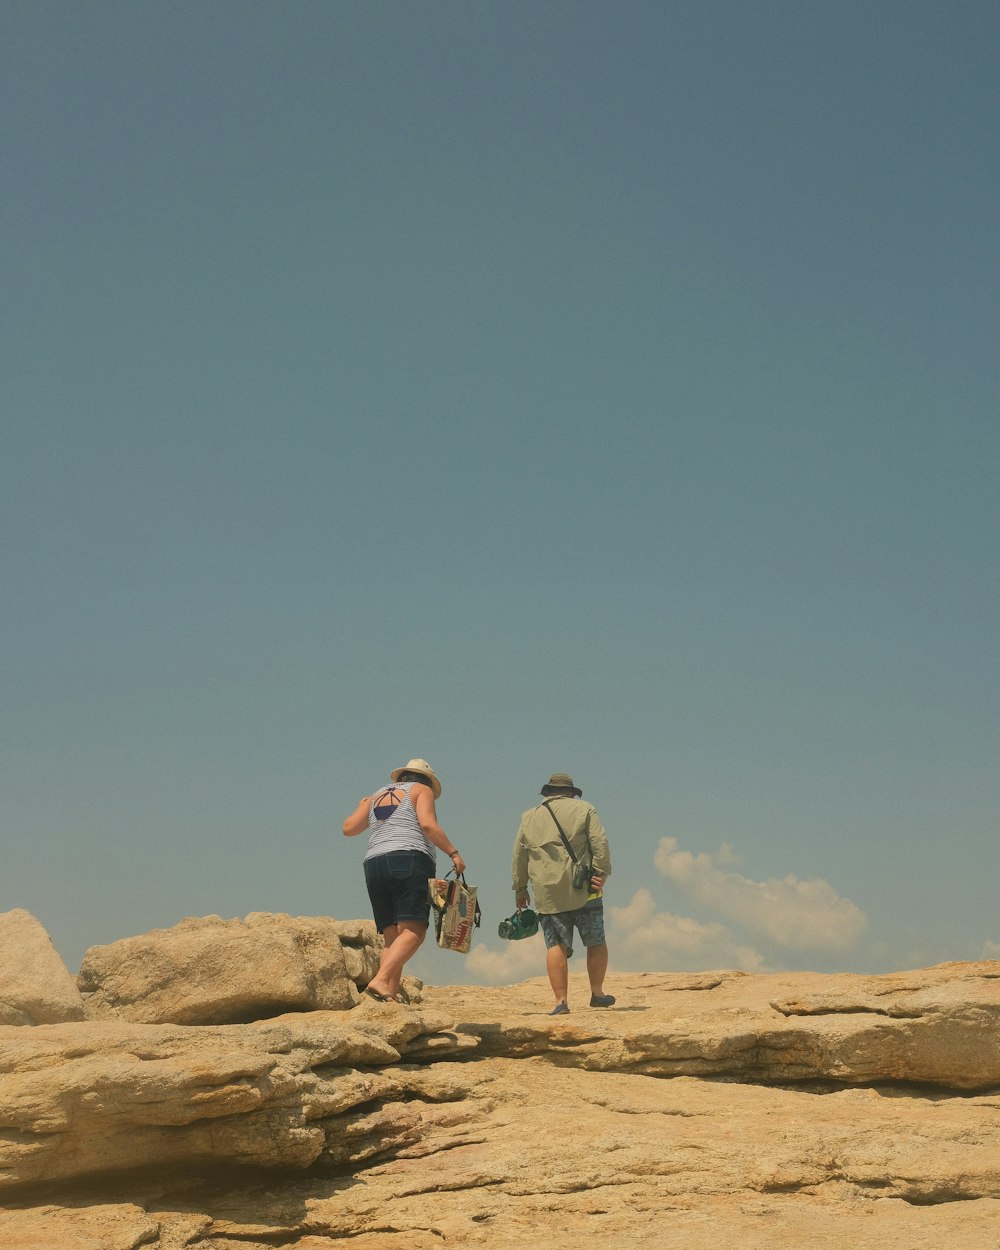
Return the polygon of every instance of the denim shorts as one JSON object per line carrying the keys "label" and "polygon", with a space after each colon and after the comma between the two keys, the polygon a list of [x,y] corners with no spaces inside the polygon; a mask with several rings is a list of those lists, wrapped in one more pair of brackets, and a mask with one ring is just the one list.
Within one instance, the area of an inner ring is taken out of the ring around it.
{"label": "denim shorts", "polygon": [[603,898],[591,899],[581,908],[566,912],[550,914],[538,914],[547,949],[559,946],[566,948],[567,958],[573,954],[572,938],[575,927],[585,948],[602,945],[605,941]]}
{"label": "denim shorts", "polygon": [[375,856],[364,862],[365,879],[377,929],[381,933],[389,926],[404,920],[428,925],[430,907],[428,881],[436,872],[433,860],[428,855],[417,851],[401,850]]}

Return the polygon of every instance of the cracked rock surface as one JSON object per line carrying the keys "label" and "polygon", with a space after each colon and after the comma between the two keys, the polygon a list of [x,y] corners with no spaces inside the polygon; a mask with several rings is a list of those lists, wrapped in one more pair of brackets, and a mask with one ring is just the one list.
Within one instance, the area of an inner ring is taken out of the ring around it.
{"label": "cracked rock surface", "polygon": [[572,978],[570,1016],[551,1018],[544,979],[509,987],[428,987],[418,1007],[364,1002],[352,1011],[298,1013],[249,1024],[187,1027],[115,1021],[0,1028],[0,1244],[7,1250],[333,1250],[415,1250],[452,1245],[505,1247],[633,1244],[675,1250],[716,1250],[727,1235],[742,1247],[983,1248],[1000,1244],[1000,964],[956,964],[891,976],[621,974],[608,979],[616,1007],[591,1011],[584,985]]}

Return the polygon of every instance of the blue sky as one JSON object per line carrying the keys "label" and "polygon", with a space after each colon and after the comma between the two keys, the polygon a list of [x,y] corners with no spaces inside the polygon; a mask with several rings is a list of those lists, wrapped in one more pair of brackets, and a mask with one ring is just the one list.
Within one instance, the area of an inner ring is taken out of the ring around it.
{"label": "blue sky", "polygon": [[10,0],[0,8],[2,313],[2,747],[0,908],[25,907],[39,917],[72,968],[87,947],[205,913],[367,914],[358,843],[340,837],[343,816],[407,757],[428,757],[445,782],[439,814],[480,888],[487,919],[475,959],[428,952],[415,969],[434,981],[541,974],[540,952],[499,943],[495,925],[510,909],[508,858],[518,818],[550,771],[570,770],[608,825],[616,867],[608,895],[613,967],[895,968],[998,953],[998,582],[997,7],[990,3],[458,3],[56,3]]}

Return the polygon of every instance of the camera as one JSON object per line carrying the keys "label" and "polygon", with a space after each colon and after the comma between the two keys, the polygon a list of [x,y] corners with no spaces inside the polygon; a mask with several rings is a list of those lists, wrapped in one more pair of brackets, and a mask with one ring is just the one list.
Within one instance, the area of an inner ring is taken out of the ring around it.
{"label": "camera", "polygon": [[579,862],[574,865],[572,880],[574,888],[579,889],[588,886],[593,873],[592,865],[588,863]]}

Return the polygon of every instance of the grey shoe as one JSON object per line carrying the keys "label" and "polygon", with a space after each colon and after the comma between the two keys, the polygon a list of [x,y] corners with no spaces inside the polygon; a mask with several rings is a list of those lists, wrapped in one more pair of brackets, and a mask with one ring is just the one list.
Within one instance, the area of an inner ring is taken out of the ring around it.
{"label": "grey shoe", "polygon": [[565,1001],[560,1001],[548,1014],[551,1016],[566,1014],[570,1014],[568,1006]]}
{"label": "grey shoe", "polygon": [[590,1007],[601,1008],[611,1007],[616,1001],[615,997],[611,995],[598,994],[594,993],[591,997],[590,1002]]}

